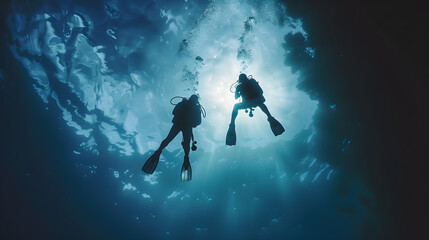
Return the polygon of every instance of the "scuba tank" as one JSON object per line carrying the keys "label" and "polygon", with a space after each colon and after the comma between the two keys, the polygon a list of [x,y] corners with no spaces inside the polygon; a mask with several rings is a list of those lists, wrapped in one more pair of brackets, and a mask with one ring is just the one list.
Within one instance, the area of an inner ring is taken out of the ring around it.
{"label": "scuba tank", "polygon": [[[233,92],[233,89],[236,89],[239,84],[240,84],[238,79],[237,81],[236,81],[230,85],[230,91],[231,93],[235,93],[236,91],[234,90]],[[254,116],[253,111],[256,110],[252,107],[250,107],[245,109],[245,113],[249,113],[249,117],[253,117]],[[253,79],[253,75],[248,75],[247,78],[250,79],[248,80]]]}
{"label": "scuba tank", "polygon": [[[196,147],[197,142],[194,138],[193,132],[191,135],[192,144],[191,149],[192,151],[196,151],[197,149],[197,145]],[[180,103],[173,103],[173,100],[178,98],[182,99],[181,103],[184,100],[190,100],[184,97],[178,96],[176,96],[170,99],[170,105],[171,103],[174,107],[175,106]],[[207,114],[205,108],[198,102],[197,104],[200,109],[201,115],[202,113],[203,118],[205,118]],[[183,145],[183,140],[182,143]]]}
{"label": "scuba tank", "polygon": [[[173,103],[173,100],[177,98],[179,98],[183,100],[181,101],[186,100],[190,100],[184,97],[178,96],[176,96],[170,99],[170,104],[174,106],[175,106],[181,102],[177,103]],[[207,114],[205,109],[198,101],[198,104],[196,104],[200,107],[201,113],[203,117],[204,118],[205,118]]]}

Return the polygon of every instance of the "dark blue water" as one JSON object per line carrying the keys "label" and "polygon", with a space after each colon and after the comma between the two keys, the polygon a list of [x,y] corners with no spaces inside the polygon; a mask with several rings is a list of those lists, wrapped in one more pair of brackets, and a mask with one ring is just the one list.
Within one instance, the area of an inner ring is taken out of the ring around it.
{"label": "dark blue water", "polygon": [[[367,58],[353,45],[354,39],[346,34],[357,30],[344,29],[340,23],[322,33],[317,16],[330,16],[327,21],[335,21],[336,14],[327,14],[329,7],[324,5],[317,14],[292,0],[290,5],[275,1],[96,1],[90,4],[83,1],[12,1],[6,5],[2,25],[0,80],[2,192],[2,235],[7,238],[88,239],[364,239],[402,238],[405,228],[395,228],[404,208],[397,208],[403,200],[396,188],[405,177],[397,167],[386,163],[397,163],[400,155],[385,151],[398,144],[388,135],[395,122],[387,123],[378,109],[389,96],[381,97],[376,93],[377,88],[363,88],[352,73],[354,64],[361,64]],[[150,176],[141,172],[141,166],[166,135],[171,125],[172,106],[167,102],[175,95],[187,96],[198,92],[208,115],[194,132],[198,142],[198,150],[190,155],[193,174],[192,182],[180,182],[179,175],[183,157],[179,137],[164,151],[155,174]],[[233,147],[223,146],[234,98],[229,89],[240,71],[252,73],[261,84],[271,112],[287,129],[279,138],[272,135],[265,117],[259,109],[251,119],[242,110],[237,120],[238,145]],[[362,28],[360,36],[371,50],[379,46],[362,22],[344,18]],[[367,63],[368,76],[364,70],[359,77],[365,78],[377,71]],[[363,97],[359,92],[363,89],[369,93]],[[348,52],[356,54],[349,58]]]}

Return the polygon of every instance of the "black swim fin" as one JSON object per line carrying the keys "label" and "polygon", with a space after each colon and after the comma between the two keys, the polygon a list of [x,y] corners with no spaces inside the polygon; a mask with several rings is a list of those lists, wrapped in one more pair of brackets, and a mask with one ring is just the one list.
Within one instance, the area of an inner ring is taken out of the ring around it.
{"label": "black swim fin", "polygon": [[156,150],[149,158],[146,162],[142,168],[142,171],[148,174],[153,174],[158,164],[161,153],[161,151],[160,150]]}
{"label": "black swim fin", "polygon": [[277,121],[274,117],[270,117],[269,119],[268,117],[268,120],[270,124],[271,129],[274,135],[276,136],[281,135],[284,131],[285,133],[285,130],[283,126],[282,126],[280,122]]}
{"label": "black swim fin", "polygon": [[192,169],[188,158],[185,157],[181,170],[181,181],[191,181],[192,177]]}
{"label": "black swim fin", "polygon": [[234,124],[230,124],[229,127],[226,138],[226,145],[231,146],[236,145],[236,137],[235,126]]}

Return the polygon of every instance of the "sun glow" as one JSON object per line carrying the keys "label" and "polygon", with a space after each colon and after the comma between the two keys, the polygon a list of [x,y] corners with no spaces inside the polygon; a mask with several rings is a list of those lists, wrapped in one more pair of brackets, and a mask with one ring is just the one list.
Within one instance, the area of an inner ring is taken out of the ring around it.
{"label": "sun glow", "polygon": [[[263,113],[257,108],[252,119],[240,109],[237,121],[238,145],[257,147],[276,141],[292,139],[294,135],[311,124],[313,115],[317,107],[317,101],[313,101],[303,92],[296,88],[299,73],[293,75],[284,62],[286,52],[284,38],[286,34],[291,33],[306,35],[298,21],[290,19],[281,24],[273,18],[280,10],[274,5],[266,4],[264,8],[258,8],[244,1],[212,2],[205,13],[195,22],[184,24],[183,15],[167,11],[163,13],[171,22],[164,26],[166,31],[158,38],[145,38],[145,32],[139,32],[137,36],[134,28],[114,33],[115,38],[105,46],[92,44],[100,42],[101,36],[94,35],[92,41],[83,33],[78,34],[76,44],[70,48],[71,58],[66,60],[71,62],[70,73],[57,75],[60,82],[69,82],[70,91],[80,97],[75,101],[64,104],[68,95],[62,91],[51,91],[49,80],[46,75],[43,62],[31,61],[25,56],[19,56],[29,45],[30,54],[37,55],[40,49],[33,49],[33,39],[62,39],[45,43],[52,49],[46,53],[61,74],[66,67],[57,58],[64,55],[63,45],[67,42],[72,42],[69,35],[58,35],[63,29],[51,29],[58,26],[50,23],[52,19],[47,15],[41,16],[36,23],[51,30],[42,33],[34,32],[35,36],[31,41],[20,32],[13,34],[23,48],[15,53],[41,87],[37,92],[46,103],[51,93],[64,114],[63,119],[76,129],[76,134],[85,136],[84,148],[97,152],[97,141],[94,135],[102,125],[102,134],[106,136],[112,149],[128,156],[137,152],[141,154],[153,149],[164,136],[171,126],[171,107],[169,100],[174,96],[190,96],[194,91],[200,94],[202,104],[207,111],[207,116],[199,127],[195,129],[201,140],[201,145],[224,146],[225,137],[234,104],[240,102],[229,89],[241,72],[253,75],[263,89],[268,109],[286,128],[286,132],[278,137],[274,137]],[[129,58],[127,67],[109,68],[117,64],[118,56]],[[96,107],[109,121],[104,122],[91,112]],[[75,111],[75,106],[80,106],[82,112],[89,111],[84,118]],[[169,150],[181,149],[180,144],[170,144]],[[188,47],[179,47],[184,38]],[[87,19],[82,15],[73,15],[77,18]],[[28,31],[34,31],[32,26],[28,25]],[[170,30],[173,24],[178,31]],[[149,61],[141,61],[143,55]],[[91,74],[84,74],[91,68]],[[80,126],[78,122],[88,123]],[[131,43],[123,39],[132,39]]]}
{"label": "sun glow", "polygon": [[[270,130],[266,115],[257,107],[254,112],[254,117],[249,117],[244,110],[240,110],[236,121],[238,142],[241,146],[262,146],[280,139],[291,139],[294,135],[311,122],[311,117],[316,108],[316,102],[311,100],[303,93],[296,89],[298,74],[292,74],[289,68],[283,64],[284,59],[283,36],[287,29],[266,22],[262,22],[254,28],[254,38],[251,48],[252,59],[247,64],[244,69],[237,57],[237,50],[240,45],[239,39],[233,34],[240,31],[243,25],[237,24],[235,31],[219,35],[220,41],[204,46],[204,64],[199,72],[200,83],[198,87],[198,91],[202,99],[202,103],[210,116],[205,120],[213,131],[210,138],[217,142],[224,142],[225,136],[230,120],[233,106],[241,100],[234,98],[234,88],[230,89],[231,85],[238,79],[238,75],[242,72],[254,76],[264,91],[264,95],[268,109],[287,129],[286,134],[275,138]],[[305,121],[296,119],[298,115],[304,117]]]}

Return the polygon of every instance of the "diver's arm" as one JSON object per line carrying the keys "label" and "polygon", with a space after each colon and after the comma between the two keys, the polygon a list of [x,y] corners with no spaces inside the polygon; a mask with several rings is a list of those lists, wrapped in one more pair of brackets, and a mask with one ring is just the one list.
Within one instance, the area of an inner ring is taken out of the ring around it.
{"label": "diver's arm", "polygon": [[176,114],[178,111],[182,106],[183,101],[181,102],[179,102],[174,108],[172,114],[175,115],[176,115]]}
{"label": "diver's arm", "polygon": [[253,79],[253,82],[256,86],[258,92],[261,96],[263,94],[263,90],[262,89],[257,81]]}
{"label": "diver's arm", "polygon": [[200,106],[197,106],[196,112],[195,115],[196,119],[196,123],[195,127],[201,124],[202,120],[201,116],[202,112],[201,114],[201,110]]}
{"label": "diver's arm", "polygon": [[236,87],[235,95],[235,99],[237,99],[241,96],[240,91],[241,88],[240,85]]}
{"label": "diver's arm", "polygon": [[263,92],[263,91],[259,84],[257,82],[258,89],[258,91],[262,96]]}

